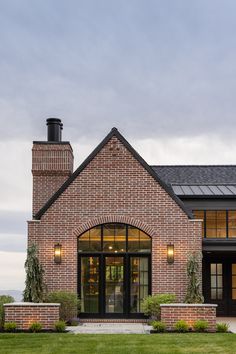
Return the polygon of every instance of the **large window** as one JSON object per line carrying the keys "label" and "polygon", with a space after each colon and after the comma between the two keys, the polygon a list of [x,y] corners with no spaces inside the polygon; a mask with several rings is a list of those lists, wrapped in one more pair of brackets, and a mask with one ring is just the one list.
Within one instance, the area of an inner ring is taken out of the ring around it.
{"label": "large window", "polygon": [[236,211],[228,210],[196,210],[192,213],[194,213],[194,218],[203,220],[202,229],[202,233],[203,237],[208,238],[236,238]]}
{"label": "large window", "polygon": [[78,239],[78,267],[79,271],[78,280],[78,292],[81,299],[81,312],[83,316],[97,315],[103,317],[115,316],[142,315],[142,304],[143,300],[151,291],[151,239],[147,234],[135,227],[120,223],[107,223],[95,227],[83,233]]}
{"label": "large window", "polygon": [[79,237],[78,242],[78,252],[85,252],[90,253],[99,252],[116,253],[133,252],[131,253],[141,252],[145,253],[147,252],[151,252],[151,238],[146,234],[142,231],[132,226],[124,224],[114,223],[116,224],[106,224],[100,225],[91,229],[87,231]]}

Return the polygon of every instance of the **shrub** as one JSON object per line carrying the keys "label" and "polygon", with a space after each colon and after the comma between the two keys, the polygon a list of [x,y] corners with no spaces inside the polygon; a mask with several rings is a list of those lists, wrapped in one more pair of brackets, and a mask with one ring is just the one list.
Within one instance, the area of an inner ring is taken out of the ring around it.
{"label": "shrub", "polygon": [[77,319],[73,319],[69,321],[69,325],[72,326],[78,326],[79,322],[79,320]]}
{"label": "shrub", "polygon": [[153,330],[154,329],[158,332],[164,332],[166,329],[166,324],[160,321],[153,321],[152,326],[153,326]]}
{"label": "shrub", "polygon": [[4,326],[4,331],[9,332],[15,332],[16,328],[17,328],[17,324],[14,322],[7,322],[9,323],[5,323]]}
{"label": "shrub", "polygon": [[0,329],[3,329],[4,323],[4,307],[3,305],[7,303],[11,303],[14,302],[14,298],[12,296],[6,295],[1,295],[0,298]]}
{"label": "shrub", "polygon": [[29,330],[30,332],[37,333],[41,331],[42,329],[42,324],[38,322],[34,322],[30,325]]}
{"label": "shrub", "polygon": [[42,266],[39,261],[38,257],[38,253],[37,246],[34,244],[27,249],[27,258],[25,262],[26,279],[25,284],[25,289],[23,293],[23,298],[24,302],[34,302],[38,303],[43,301],[46,289],[46,285],[45,285],[43,277],[44,275],[44,271]]}
{"label": "shrub", "polygon": [[208,322],[205,320],[198,320],[194,322],[193,327],[196,332],[203,332],[207,330],[208,326]]}
{"label": "shrub", "polygon": [[69,292],[63,291],[55,291],[57,292],[52,292],[47,295],[46,298],[46,302],[53,303],[59,303],[61,304],[60,309],[60,320],[66,321],[66,322],[70,320],[74,317],[77,316],[80,310],[80,301],[77,296],[77,294]]}
{"label": "shrub", "polygon": [[158,295],[147,296],[143,301],[142,306],[144,314],[148,316],[153,318],[158,319],[160,318],[160,304],[171,303],[175,302],[176,297],[175,296],[174,294],[156,294]]}
{"label": "shrub", "polygon": [[55,331],[58,332],[65,332],[66,325],[65,321],[57,321],[54,325]]}
{"label": "shrub", "polygon": [[216,326],[216,331],[219,332],[223,333],[228,332],[229,328],[229,324],[225,323],[217,323]]}
{"label": "shrub", "polygon": [[181,333],[188,332],[189,328],[189,327],[186,321],[182,320],[180,320],[176,322],[174,327],[176,331]]}

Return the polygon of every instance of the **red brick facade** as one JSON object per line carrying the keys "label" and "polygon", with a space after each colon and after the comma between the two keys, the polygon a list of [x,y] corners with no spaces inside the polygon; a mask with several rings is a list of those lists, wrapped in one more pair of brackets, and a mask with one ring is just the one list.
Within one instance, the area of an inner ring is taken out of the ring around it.
{"label": "red brick facade", "polygon": [[216,329],[216,309],[217,305],[209,304],[162,304],[161,307],[161,319],[166,325],[168,330],[173,330],[176,322],[180,320],[185,320],[188,324],[191,329],[195,321],[205,319],[208,323],[208,331],[214,332]]}
{"label": "red brick facade", "polygon": [[[152,239],[152,293],[175,293],[178,301],[183,301],[185,296],[187,283],[186,266],[188,256],[192,251],[201,251],[201,222],[197,220],[192,220],[166,191],[140,163],[114,133],[111,138],[97,153],[73,181],[38,220],[29,221],[28,225],[29,239],[29,244],[36,243],[39,247],[39,256],[45,271],[45,278],[49,290],[65,289],[77,293],[77,240],[80,234],[92,227],[103,223],[116,222],[126,223],[137,227],[147,233]],[[33,149],[34,159],[33,171],[34,181],[34,212],[38,208],[59,185],[59,180],[55,177],[55,185],[50,185],[48,191],[48,181],[54,181],[49,172],[42,177],[38,178],[36,173],[44,165],[41,158],[36,158],[39,148],[46,149],[35,145]],[[54,245],[59,242],[62,246],[62,264],[54,264]],[[173,264],[167,264],[167,247],[168,243],[174,243],[175,259]],[[60,149],[67,149],[68,146],[60,145]],[[52,157],[50,168],[54,170]],[[61,176],[61,184],[66,176]],[[41,157],[46,159],[46,153]],[[69,175],[69,162],[67,170]]]}
{"label": "red brick facade", "polygon": [[36,303],[13,303],[4,305],[5,317],[5,323],[11,322],[15,322],[17,325],[17,329],[28,330],[30,326],[33,322],[38,322],[42,325],[42,329],[47,330],[54,329],[54,325],[59,319],[59,312],[60,304],[52,304],[42,303],[44,304]]}
{"label": "red brick facade", "polygon": [[36,142],[33,146],[32,153],[32,163],[33,185],[33,215],[39,211],[39,210],[47,201],[59,188],[63,183],[70,176],[73,171],[73,152],[71,147],[69,143],[62,143],[58,144],[54,143],[41,143]]}

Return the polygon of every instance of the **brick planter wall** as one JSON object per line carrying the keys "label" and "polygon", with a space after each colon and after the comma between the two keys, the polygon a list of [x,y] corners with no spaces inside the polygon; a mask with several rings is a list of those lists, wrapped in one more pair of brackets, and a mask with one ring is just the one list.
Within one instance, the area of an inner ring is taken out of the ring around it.
{"label": "brick planter wall", "polygon": [[59,320],[59,311],[60,303],[10,303],[4,305],[5,315],[5,323],[10,322],[16,322],[17,326],[17,329],[28,330],[30,326],[33,322],[40,322],[44,330],[49,330],[54,328],[54,323]]}
{"label": "brick planter wall", "polygon": [[216,309],[217,305],[213,304],[161,304],[161,319],[167,326],[167,330],[174,330],[174,324],[180,320],[184,320],[189,324],[190,328],[196,320],[206,320],[209,325],[208,330],[214,333],[216,325]]}

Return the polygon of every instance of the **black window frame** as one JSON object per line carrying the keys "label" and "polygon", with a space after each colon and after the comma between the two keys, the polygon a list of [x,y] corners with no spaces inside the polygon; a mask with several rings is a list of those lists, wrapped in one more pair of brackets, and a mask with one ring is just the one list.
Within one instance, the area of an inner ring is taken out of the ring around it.
{"label": "black window frame", "polygon": [[[194,209],[193,212],[194,215],[194,212],[203,211],[204,213],[204,217],[203,221],[204,227],[204,232],[203,239],[212,240],[236,240],[236,236],[234,237],[229,237],[229,212],[235,211],[236,213],[236,209]],[[218,211],[225,211],[226,213],[226,237],[207,237],[206,234],[207,229],[206,224],[206,215],[207,211],[217,212]]]}

